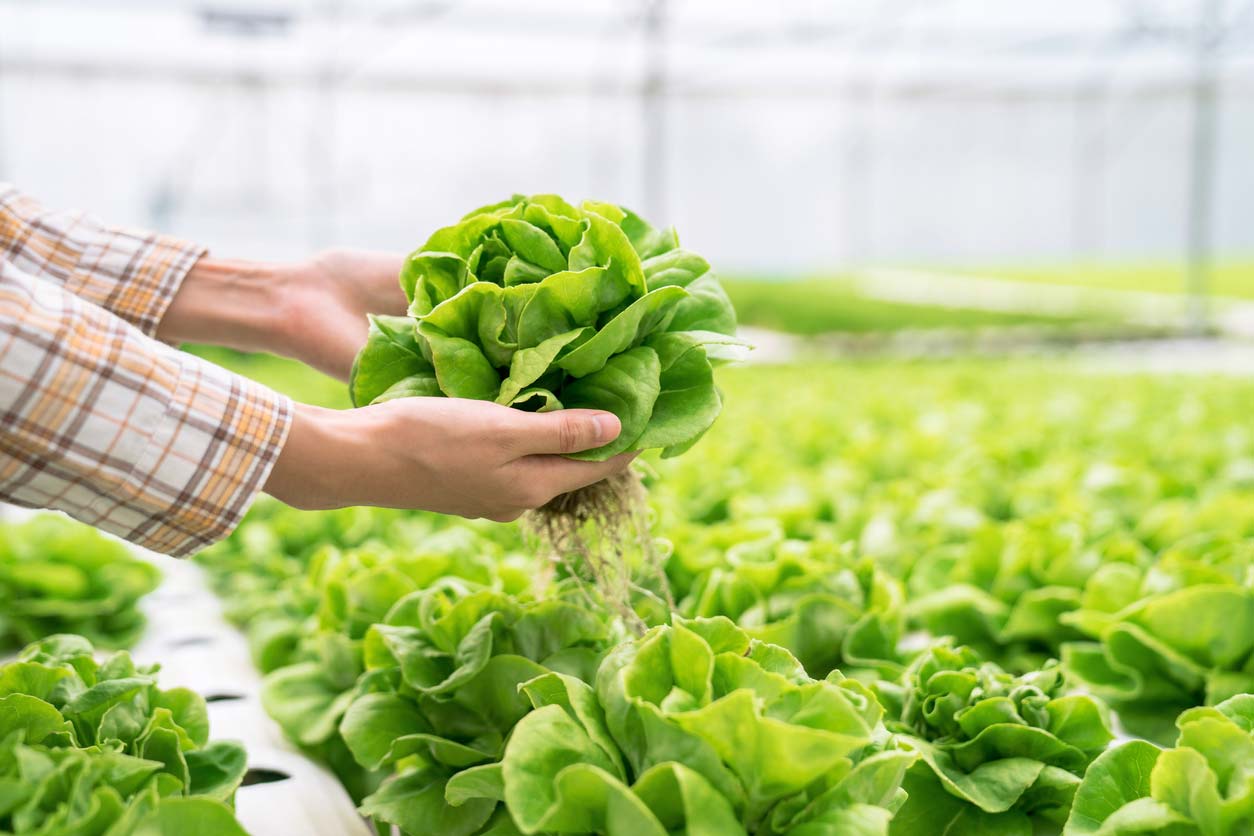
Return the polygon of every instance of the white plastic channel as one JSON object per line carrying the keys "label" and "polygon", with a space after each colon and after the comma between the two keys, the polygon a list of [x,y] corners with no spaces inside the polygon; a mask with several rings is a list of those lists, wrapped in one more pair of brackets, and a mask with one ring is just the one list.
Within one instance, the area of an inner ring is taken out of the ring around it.
{"label": "white plastic channel", "polygon": [[[162,573],[162,585],[140,603],[149,623],[141,640],[130,652],[140,664],[160,663],[160,687],[189,687],[211,700],[208,705],[212,738],[240,741],[247,749],[249,770],[263,770],[288,776],[284,779],[242,787],[236,792],[236,816],[251,836],[375,836],[374,831],[357,812],[352,801],[333,774],[306,757],[284,737],[278,725],[265,713],[260,700],[261,677],[253,666],[245,638],[224,618],[221,603],[211,590],[202,570],[196,564],[136,549],[137,554],[157,566]],[[21,520],[33,512],[0,503],[0,522]]]}
{"label": "white plastic channel", "polygon": [[161,663],[160,682],[162,687],[184,686],[208,698],[211,734],[214,738],[238,740],[247,748],[249,769],[272,771],[289,777],[239,788],[236,797],[237,818],[252,836],[373,836],[373,832],[356,811],[354,804],[334,775],[306,757],[284,738],[279,727],[264,711],[260,698],[261,677],[252,664],[245,638],[223,618],[221,603],[209,588],[202,570],[192,562],[145,554],[163,571],[161,587],[143,600],[141,606],[150,621],[143,638],[132,652],[139,663]]}

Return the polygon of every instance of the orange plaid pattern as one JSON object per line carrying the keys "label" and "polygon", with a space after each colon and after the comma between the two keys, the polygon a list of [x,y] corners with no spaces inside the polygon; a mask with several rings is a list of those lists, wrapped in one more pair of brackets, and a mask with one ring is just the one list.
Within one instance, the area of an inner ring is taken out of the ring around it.
{"label": "orange plaid pattern", "polygon": [[183,278],[206,249],[168,236],[117,227],[106,227],[85,213],[49,210],[8,184],[0,183],[0,250],[20,271],[59,283],[71,293],[114,313],[150,336],[155,330]]}
{"label": "orange plaid pattern", "polygon": [[172,238],[104,228],[80,215],[49,213],[14,191],[0,186],[0,499],[28,507],[54,508],[146,547],[177,556],[189,555],[223,536],[236,526],[269,474],[291,423],[291,402],[275,392],[150,338],[184,276],[203,251]]}

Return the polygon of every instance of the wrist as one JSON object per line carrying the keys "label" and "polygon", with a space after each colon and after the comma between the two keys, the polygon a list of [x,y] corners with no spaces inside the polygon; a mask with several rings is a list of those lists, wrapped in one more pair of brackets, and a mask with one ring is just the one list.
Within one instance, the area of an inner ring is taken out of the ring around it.
{"label": "wrist", "polygon": [[378,468],[370,460],[374,446],[369,442],[372,435],[369,410],[340,411],[295,403],[292,423],[287,439],[263,488],[265,492],[291,506],[307,510],[323,510],[357,504],[368,504],[369,486],[361,484],[360,474],[374,474]]}
{"label": "wrist", "polygon": [[326,410],[304,404],[295,404],[291,426],[286,440],[263,488],[265,492],[291,506],[306,510],[318,510],[335,507],[324,476],[333,466],[335,440]]}
{"label": "wrist", "polygon": [[199,260],[188,273],[158,327],[157,337],[170,343],[200,342],[247,351],[267,351],[282,352],[284,336],[282,309],[284,302],[283,288],[289,281],[290,268],[282,265],[204,257]]}

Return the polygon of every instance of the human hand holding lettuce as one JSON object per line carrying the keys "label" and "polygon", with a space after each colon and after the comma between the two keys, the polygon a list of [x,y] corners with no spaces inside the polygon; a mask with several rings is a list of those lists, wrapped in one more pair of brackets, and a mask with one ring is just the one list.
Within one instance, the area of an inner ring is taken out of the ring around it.
{"label": "human hand holding lettuce", "polygon": [[[680,248],[673,230],[655,230],[636,215],[611,204],[587,202],[578,208],[553,195],[511,199],[473,212],[457,224],[439,230],[410,258],[343,252],[325,254],[292,269],[201,261],[163,320],[161,337],[169,340],[204,339],[246,350],[274,350],[341,377],[349,372],[348,351],[366,343],[351,365],[350,388],[357,411],[339,413],[298,405],[290,434],[265,490],[297,508],[326,508],[362,504],[423,508],[468,516],[505,520],[624,470],[633,453],[656,447],[673,456],[693,445],[722,410],[712,370],[734,339],[735,311],[703,258]],[[408,308],[395,289],[397,267]]]}
{"label": "human hand holding lettuce", "polygon": [[358,505],[422,509],[507,522],[559,495],[597,482],[627,467],[633,454],[623,454],[602,462],[572,461],[560,455],[597,447],[617,436],[618,420],[610,413],[587,411],[542,415],[523,413],[489,403],[457,399],[414,398],[346,412],[299,406],[287,441],[266,485],[267,492],[288,504],[309,510]]}
{"label": "human hand holding lettuce", "polygon": [[[294,507],[317,509],[361,505],[419,508],[506,521],[556,495],[598,480],[626,465],[625,459],[592,467],[570,467],[556,455],[599,446],[616,436],[616,418],[580,411],[542,421],[492,405],[426,399],[401,405],[343,412],[297,404],[285,446],[264,489]],[[355,354],[367,337],[367,312],[402,313],[406,304],[396,282],[403,258],[379,253],[332,251],[292,266],[202,259],[185,280],[162,321],[158,336],[168,341],[203,341],[247,351],[269,351],[292,357],[328,373],[347,379]]]}

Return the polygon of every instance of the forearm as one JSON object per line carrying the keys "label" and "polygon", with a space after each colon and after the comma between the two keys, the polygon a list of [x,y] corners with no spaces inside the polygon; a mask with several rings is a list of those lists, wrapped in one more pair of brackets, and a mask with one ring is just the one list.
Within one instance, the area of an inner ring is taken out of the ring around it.
{"label": "forearm", "polygon": [[202,342],[249,351],[265,351],[293,358],[332,376],[347,379],[355,355],[367,338],[367,313],[404,313],[405,299],[396,280],[402,258],[393,255],[338,250],[288,265],[201,258],[187,276],[157,329],[157,336],[168,342]]}
{"label": "forearm", "polygon": [[282,353],[280,326],[285,295],[283,289],[293,268],[282,265],[204,257],[199,260],[187,275],[157,328],[156,336],[167,343],[199,342],[246,351],[268,351]]}

